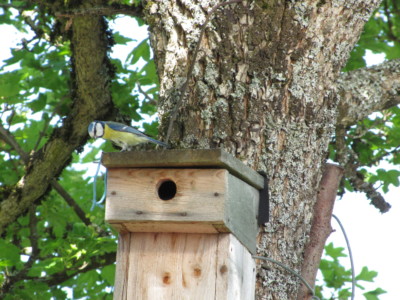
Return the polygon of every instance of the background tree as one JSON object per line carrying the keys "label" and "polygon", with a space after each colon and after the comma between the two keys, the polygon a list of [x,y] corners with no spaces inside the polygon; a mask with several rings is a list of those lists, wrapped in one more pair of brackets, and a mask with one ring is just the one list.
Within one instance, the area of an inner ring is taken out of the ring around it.
{"label": "background tree", "polygon": [[[37,298],[65,298],[67,286],[73,290],[74,298],[108,295],[113,282],[115,254],[115,235],[103,222],[103,211],[98,207],[91,211],[89,179],[72,167],[71,163],[92,161],[99,150],[81,153],[88,137],[87,126],[93,119],[141,119],[139,113],[154,114],[154,100],[159,98],[160,136],[177,148],[222,148],[236,156],[253,168],[268,173],[272,216],[259,235],[259,252],[282,262],[297,271],[301,271],[313,217],[319,185],[328,156],[346,167],[342,189],[363,191],[380,211],[385,212],[391,207],[375,189],[379,183],[385,192],[391,184],[399,186],[397,170],[370,172],[367,168],[383,160],[399,164],[398,61],[393,60],[371,68],[365,68],[364,56],[366,49],[385,53],[388,59],[397,58],[399,51],[397,25],[400,16],[396,1],[386,1],[374,12],[380,1],[229,1],[213,11],[219,1],[158,1],[142,3],[92,0],[87,1],[1,1],[1,22],[11,24],[22,31],[28,28],[34,32],[33,39],[21,41],[21,48],[12,50],[12,57],[6,61],[0,77],[1,123],[1,183],[0,224],[2,256],[2,295],[6,297]],[[142,42],[132,53],[130,64],[142,57],[146,63],[141,69],[133,70],[119,61],[111,61],[108,54],[115,43],[125,43],[127,39],[117,34],[112,36],[104,16],[111,17],[119,13],[135,16],[149,25],[156,65],[151,59],[147,42]],[[299,280],[281,269],[269,266],[258,270],[257,294],[259,299],[296,299],[300,286]],[[133,87],[150,86],[143,101],[131,93]],[[202,27],[211,11],[210,19],[200,40]],[[144,127],[151,133],[155,133],[156,123]],[[159,93],[155,69],[160,79]],[[364,26],[364,34],[356,45]],[[18,64],[18,69],[7,69]]]}

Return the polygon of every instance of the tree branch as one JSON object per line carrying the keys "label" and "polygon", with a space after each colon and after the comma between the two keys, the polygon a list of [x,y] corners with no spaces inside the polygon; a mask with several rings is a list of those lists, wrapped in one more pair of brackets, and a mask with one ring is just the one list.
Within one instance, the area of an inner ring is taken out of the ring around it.
{"label": "tree branch", "polygon": [[[87,226],[92,226],[95,228],[96,232],[103,236],[109,235],[101,229],[98,225],[91,222],[89,218],[87,218],[85,213],[82,209],[64,188],[58,183],[56,179],[51,179],[51,185],[58,193],[67,203],[74,211],[80,220]],[[15,150],[20,156],[22,160],[25,164],[29,164],[29,156],[19,145],[9,131],[4,128],[0,122],[0,137]]]}
{"label": "tree branch", "polygon": [[104,16],[112,16],[117,14],[121,14],[126,15],[137,17],[143,17],[143,7],[141,2],[138,6],[121,4],[108,6],[103,6],[86,8],[82,8],[71,10],[60,12],[56,12],[55,15],[57,17],[69,17],[89,15]]}
{"label": "tree branch", "polygon": [[52,187],[56,190],[59,194],[75,212],[81,221],[87,226],[93,225],[97,229],[98,229],[98,225],[92,224],[89,218],[87,218],[85,213],[81,208],[65,189],[54,179],[51,182]]}
{"label": "tree branch", "polygon": [[25,22],[35,34],[35,35],[34,39],[39,38],[43,38],[41,37],[45,34],[44,33],[43,29],[39,26],[36,25],[34,20],[30,17],[29,16],[25,16],[22,14],[20,15],[24,18]]}
{"label": "tree branch", "polygon": [[[396,36],[395,31],[396,26],[393,23],[393,19],[392,21],[393,15],[388,6],[388,5],[387,1],[383,1],[384,13],[387,19],[387,26],[385,29],[385,31],[389,39],[395,43],[399,43],[400,41],[398,37]],[[396,2],[396,0],[395,1],[392,2]]]}
{"label": "tree branch", "polygon": [[[321,180],[317,200],[314,207],[314,216],[310,233],[310,239],[305,249],[304,259],[301,274],[304,279],[314,288],[315,281],[321,258],[326,241],[332,231],[331,224],[332,213],[337,193],[337,190],[344,171],[341,167],[331,164],[327,164]],[[309,291],[306,286],[302,285],[299,289],[297,300],[310,299]]]}
{"label": "tree branch", "polygon": [[385,201],[384,197],[373,187],[373,184],[369,183],[364,180],[364,176],[361,172],[357,171],[359,164],[357,154],[347,147],[345,141],[346,130],[343,126],[339,125],[336,129],[336,152],[337,150],[336,160],[344,167],[345,171],[345,176],[350,182],[355,191],[364,192],[369,200],[371,200],[371,204],[380,210],[381,214],[387,212],[392,207],[389,203]]}
{"label": "tree branch", "polygon": [[28,164],[29,160],[30,159],[28,154],[21,148],[14,138],[7,129],[6,130],[0,122],[0,138],[3,139],[4,142],[12,147],[18,154],[21,158],[24,163],[27,164]]}
{"label": "tree branch", "polygon": [[[61,272],[50,275],[43,278],[38,278],[37,281],[47,284],[49,286],[57,286],[79,274],[87,272],[108,265],[115,263],[116,256],[116,252],[111,252],[98,256],[92,257],[90,262],[87,263],[80,267],[75,265],[69,269],[65,270]],[[15,275],[7,277],[7,281],[1,286],[0,295],[0,299],[5,296],[8,292],[12,290],[13,284],[19,281],[27,279],[33,279],[29,276],[27,276],[27,271],[22,273],[22,271]]]}
{"label": "tree branch", "polygon": [[29,208],[29,226],[30,232],[29,237],[31,248],[31,253],[28,260],[24,265],[22,269],[15,273],[11,275],[5,273],[3,284],[1,285],[0,296],[1,300],[12,288],[14,284],[28,277],[27,275],[32,266],[36,261],[38,257],[40,251],[38,245],[37,222],[36,212],[36,208],[34,205]]}
{"label": "tree branch", "polygon": [[346,176],[355,190],[356,191],[364,192],[369,200],[370,200],[372,205],[378,209],[381,213],[385,213],[390,210],[391,206],[378,191],[374,188],[373,184],[369,183],[364,180],[364,176],[361,172],[357,171],[358,166],[354,163],[349,162],[345,167],[346,171]]}
{"label": "tree branch", "polygon": [[116,255],[114,251],[109,253],[105,253],[104,255],[92,257],[92,259],[89,263],[84,266],[80,267],[75,266],[72,268],[52,275],[45,278],[38,279],[38,281],[45,283],[50,286],[56,286],[64,282],[69,279],[70,279],[79,274],[87,272],[91,270],[106,266],[115,263]]}
{"label": "tree branch", "polygon": [[365,68],[344,73],[339,77],[338,84],[338,93],[341,99],[338,108],[338,113],[337,124],[347,127],[365,118],[372,113],[376,111],[380,111],[394,106],[400,103],[400,59],[387,61],[377,66]]}
{"label": "tree branch", "polygon": [[108,58],[109,42],[106,32],[107,28],[102,17],[96,16],[74,16],[72,41],[73,49],[73,81],[75,85],[74,92],[74,103],[70,115],[64,120],[61,128],[55,129],[51,137],[45,145],[30,158],[26,173],[14,187],[8,197],[0,203],[0,234],[4,231],[5,227],[26,211],[29,207],[43,196],[48,189],[53,178],[57,177],[71,160],[72,152],[83,145],[86,141],[88,136],[87,131],[88,124],[95,119],[110,119],[115,112],[109,88],[113,72],[111,64]]}
{"label": "tree branch", "polygon": [[155,106],[157,105],[157,101],[152,98],[148,95],[146,91],[144,91],[140,84],[137,84],[138,89],[140,93],[144,96],[147,101],[147,103],[148,103]]}

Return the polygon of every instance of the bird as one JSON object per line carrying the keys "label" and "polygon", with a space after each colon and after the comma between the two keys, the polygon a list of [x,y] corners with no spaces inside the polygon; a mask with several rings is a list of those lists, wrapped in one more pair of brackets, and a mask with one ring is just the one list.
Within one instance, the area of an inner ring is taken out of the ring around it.
{"label": "bird", "polygon": [[121,123],[109,121],[99,121],[95,120],[89,124],[88,128],[88,132],[91,137],[95,139],[100,138],[112,141],[114,143],[123,149],[120,151],[124,151],[131,150],[131,147],[144,143],[151,142],[162,146],[168,148],[167,144],[160,141],[154,139],[148,136],[136,129],[130,126]]}

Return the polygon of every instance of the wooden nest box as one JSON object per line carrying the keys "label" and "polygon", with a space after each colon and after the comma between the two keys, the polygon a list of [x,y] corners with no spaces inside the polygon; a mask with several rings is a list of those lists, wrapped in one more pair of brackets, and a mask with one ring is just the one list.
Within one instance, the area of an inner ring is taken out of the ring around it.
{"label": "wooden nest box", "polygon": [[114,299],[254,299],[255,264],[251,256],[256,251],[256,239],[258,231],[258,218],[260,190],[264,189],[264,177],[219,148],[206,150],[168,150],[112,153],[103,153],[102,163],[108,169],[107,184],[107,194],[105,218],[120,234],[117,257],[117,269]]}

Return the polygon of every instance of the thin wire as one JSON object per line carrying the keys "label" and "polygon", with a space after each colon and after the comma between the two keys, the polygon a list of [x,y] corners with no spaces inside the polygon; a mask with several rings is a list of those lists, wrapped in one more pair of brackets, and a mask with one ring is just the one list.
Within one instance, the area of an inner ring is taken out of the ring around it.
{"label": "thin wire", "polygon": [[286,270],[299,278],[302,282],[309,290],[312,295],[312,299],[320,300],[315,294],[314,290],[309,283],[307,283],[305,279],[299,274],[285,265],[273,259],[267,257],[261,256],[257,256],[253,255],[252,257],[256,259],[265,260],[274,263],[278,265]]}
{"label": "thin wire", "polygon": [[344,228],[338,217],[333,214],[332,213],[332,217],[336,220],[340,227],[345,239],[347,245],[351,267],[352,277],[352,294],[351,299],[354,300],[355,294],[355,273],[354,262],[350,245],[349,240],[346,233]]}
{"label": "thin wire", "polygon": [[100,169],[101,163],[99,160],[96,172],[94,176],[93,185],[93,194],[92,205],[90,209],[90,211],[93,211],[93,209],[103,203],[106,197],[107,187],[107,170],[106,170],[104,183],[105,185],[103,194],[100,200],[98,202],[97,199],[97,180]]}

